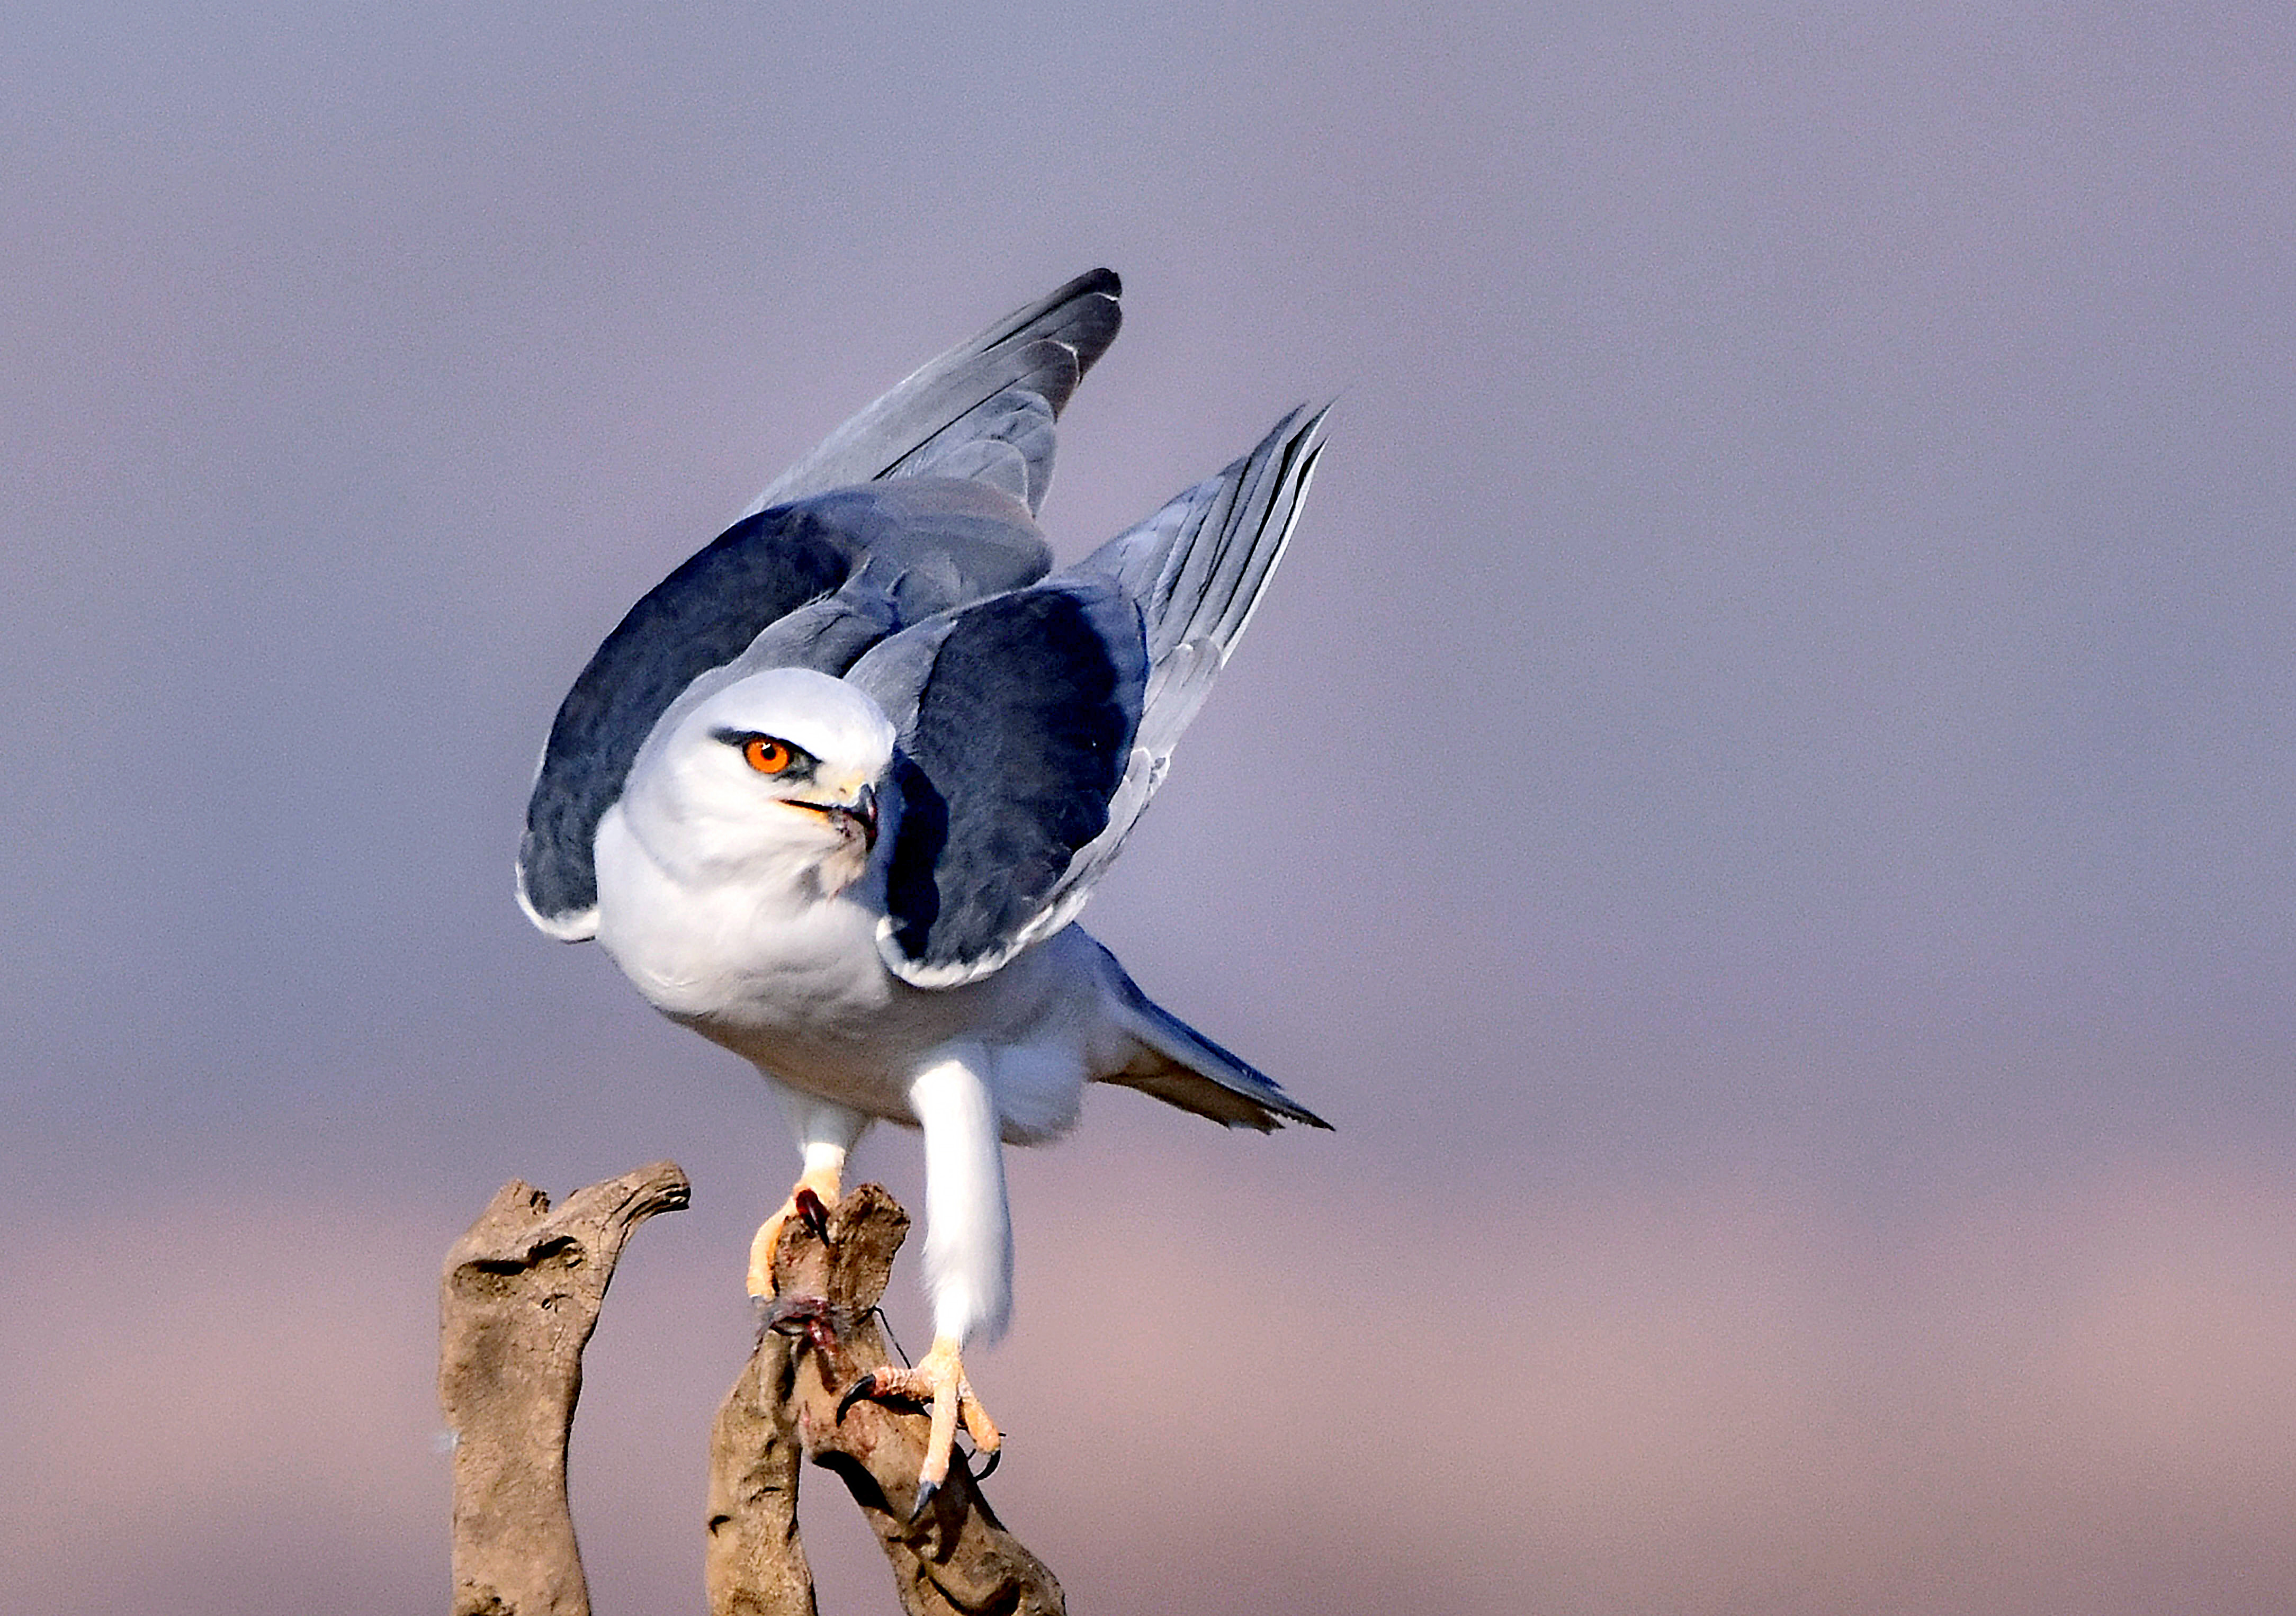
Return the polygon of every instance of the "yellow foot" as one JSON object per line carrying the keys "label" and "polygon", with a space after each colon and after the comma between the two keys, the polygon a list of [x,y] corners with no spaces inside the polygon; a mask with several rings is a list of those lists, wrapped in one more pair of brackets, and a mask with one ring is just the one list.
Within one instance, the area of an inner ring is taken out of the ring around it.
{"label": "yellow foot", "polygon": [[947,1476],[956,1430],[961,1422],[980,1454],[989,1456],[991,1468],[1001,1445],[1001,1434],[979,1401],[964,1375],[957,1341],[939,1336],[923,1358],[911,1369],[880,1368],[862,1376],[845,1394],[839,1406],[839,1419],[858,1399],[911,1401],[928,1405],[931,1417],[931,1432],[910,1520],[920,1518]]}
{"label": "yellow foot", "polygon": [[783,1206],[761,1225],[752,1240],[746,1287],[750,1297],[762,1302],[775,1294],[771,1275],[772,1261],[783,1226],[791,1217],[819,1216],[836,1205],[839,1198],[840,1174],[834,1170],[808,1171],[801,1177]]}

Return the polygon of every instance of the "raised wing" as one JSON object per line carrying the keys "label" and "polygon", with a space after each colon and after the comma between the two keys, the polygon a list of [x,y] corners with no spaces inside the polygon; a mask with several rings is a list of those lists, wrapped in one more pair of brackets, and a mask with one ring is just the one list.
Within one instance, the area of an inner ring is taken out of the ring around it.
{"label": "raised wing", "polygon": [[919,987],[948,987],[985,975],[1075,916],[1163,777],[1173,746],[1244,628],[1295,523],[1320,447],[1321,415],[1293,412],[1250,453],[1067,571],[1024,591],[989,599],[905,631],[866,653],[847,677],[877,698],[898,729],[906,765],[880,950],[891,970]]}
{"label": "raised wing", "polygon": [[1109,348],[1120,324],[1119,277],[1102,268],[1078,278],[928,364],[850,420],[767,488],[744,517],[644,597],[600,647],[560,708],[540,763],[518,862],[520,902],[540,929],[570,941],[594,934],[594,838],[646,734],[680,693],[714,669],[801,664],[839,673],[877,640],[947,608],[1042,578],[1050,558],[1030,519],[1051,479],[1054,421],[1086,370]]}
{"label": "raised wing", "polygon": [[1120,323],[1120,281],[1112,270],[1090,271],[927,364],[855,416],[771,484],[750,508],[753,512],[811,494],[887,478],[922,475],[955,476],[990,483],[1038,510],[1051,478],[1054,422],[1082,376],[1115,340]]}
{"label": "raised wing", "polygon": [[558,710],[537,774],[518,863],[520,901],[540,929],[570,941],[594,934],[596,895],[593,843],[599,821],[618,797],[642,742],[677,696],[718,669],[798,665],[840,674],[877,639],[954,606],[1042,578],[1050,554],[1023,504],[984,484],[942,479],[904,479],[782,504],[743,519],[669,575],[635,605],[590,659]]}
{"label": "raised wing", "polygon": [[1286,414],[1250,454],[1193,488],[1060,576],[1109,578],[1140,603],[1151,662],[1142,716],[1104,830],[1078,853],[1032,935],[1046,935],[1074,917],[1168,773],[1172,751],[1246,628],[1297,524],[1323,445],[1324,410]]}
{"label": "raised wing", "polygon": [[1147,676],[1146,645],[1136,604],[1102,580],[1040,585],[978,603],[890,638],[863,657],[847,677],[878,700],[901,736],[896,783],[900,804],[878,947],[890,967],[917,986],[948,987],[993,972],[1036,936],[1031,929],[1078,853],[1103,832],[1137,723]]}

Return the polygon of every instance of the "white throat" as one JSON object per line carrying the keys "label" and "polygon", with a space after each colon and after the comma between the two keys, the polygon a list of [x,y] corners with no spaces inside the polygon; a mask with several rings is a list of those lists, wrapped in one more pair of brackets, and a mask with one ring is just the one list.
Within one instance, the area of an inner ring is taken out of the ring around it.
{"label": "white throat", "polygon": [[[743,1003],[805,1004],[813,976],[878,970],[873,931],[883,906],[883,858],[873,855],[866,826],[845,808],[882,782],[893,751],[893,728],[871,700],[843,682],[809,670],[780,668],[689,693],[661,718],[635,759],[620,800],[603,817],[594,844],[599,897],[598,939],[652,1002],[674,1014],[708,1016]],[[767,774],[748,761],[742,737],[772,736],[801,762]],[[839,997],[862,982],[820,983]]]}

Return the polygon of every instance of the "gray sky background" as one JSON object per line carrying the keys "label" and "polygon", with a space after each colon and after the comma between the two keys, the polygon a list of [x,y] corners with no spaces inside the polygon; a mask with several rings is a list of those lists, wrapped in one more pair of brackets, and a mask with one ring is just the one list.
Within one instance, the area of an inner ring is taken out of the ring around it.
{"label": "gray sky background", "polygon": [[[1154,994],[1339,1123],[1337,1136],[1233,1138],[1120,1093],[1097,1096],[1077,1138],[1017,1161],[1019,1320],[975,1376],[1015,1440],[994,1492],[1085,1612],[2262,1611],[2296,1601],[2296,24],[2284,7],[1651,5],[1537,7],[682,7],[671,21],[580,4],[49,8],[0,33],[0,1019],[15,1235],[0,1264],[0,1605],[178,1612],[433,1608],[445,1595],[445,1474],[429,1387],[437,1259],[504,1177],[566,1189],[666,1154],[694,1174],[697,1207],[635,1241],[595,1349],[576,1456],[578,1512],[602,1610],[699,1609],[701,1443],[746,1345],[742,1243],[794,1170],[779,1119],[743,1066],[653,1017],[596,952],[548,943],[515,910],[508,867],[538,741],[564,686],[622,610],[837,421],[929,355],[1095,262],[1126,276],[1126,332],[1069,412],[1046,526],[1072,555],[1241,452],[1290,404],[1337,394],[1331,448],[1286,568],[1088,923]],[[888,1604],[859,1528],[821,1508],[808,1529],[838,1609]],[[882,1131],[858,1166],[914,1194],[914,1141]],[[353,1428],[330,1427],[324,1390],[363,1389]]]}

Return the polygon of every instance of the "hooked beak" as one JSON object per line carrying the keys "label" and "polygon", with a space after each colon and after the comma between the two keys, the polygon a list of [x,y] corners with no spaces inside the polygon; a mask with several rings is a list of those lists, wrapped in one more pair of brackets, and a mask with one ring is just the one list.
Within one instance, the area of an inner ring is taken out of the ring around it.
{"label": "hooked beak", "polygon": [[847,836],[859,834],[866,850],[873,850],[878,835],[879,825],[876,796],[873,786],[865,783],[850,803],[829,803],[791,800],[788,805],[818,813]]}

